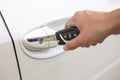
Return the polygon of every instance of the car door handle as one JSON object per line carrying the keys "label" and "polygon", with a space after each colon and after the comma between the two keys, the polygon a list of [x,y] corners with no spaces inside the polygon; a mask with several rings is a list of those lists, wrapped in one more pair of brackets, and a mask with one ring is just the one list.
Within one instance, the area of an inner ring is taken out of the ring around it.
{"label": "car door handle", "polygon": [[64,28],[64,25],[69,18],[65,18],[57,20],[47,23],[46,23],[30,30],[24,34],[20,40],[21,46],[23,50],[25,53],[26,54],[31,57],[34,58],[40,59],[44,59],[54,57],[61,54],[65,52],[63,49],[63,45],[58,45],[58,41],[55,36],[55,33],[60,30]]}

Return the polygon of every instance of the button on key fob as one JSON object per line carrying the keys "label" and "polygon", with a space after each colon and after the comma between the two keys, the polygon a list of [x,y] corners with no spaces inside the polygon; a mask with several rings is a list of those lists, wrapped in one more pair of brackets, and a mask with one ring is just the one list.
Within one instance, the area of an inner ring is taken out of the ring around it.
{"label": "button on key fob", "polygon": [[56,37],[59,42],[58,44],[61,45],[67,44],[65,43],[67,42],[79,35],[80,32],[78,28],[74,26],[72,27],[61,30],[57,32],[56,33]]}

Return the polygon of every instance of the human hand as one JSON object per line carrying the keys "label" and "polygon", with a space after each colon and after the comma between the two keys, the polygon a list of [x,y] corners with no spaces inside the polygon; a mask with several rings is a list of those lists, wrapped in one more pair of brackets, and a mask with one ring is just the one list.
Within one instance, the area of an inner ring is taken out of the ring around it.
{"label": "human hand", "polygon": [[90,47],[90,45],[94,46],[98,43],[99,43],[103,42],[105,38],[112,34],[112,29],[114,25],[115,21],[112,19],[110,18],[113,18],[109,16],[111,16],[110,12],[103,12],[87,11],[77,11],[68,21],[66,24],[66,28],[73,26],[75,26],[80,30],[80,34],[75,38],[65,44],[67,45],[64,46],[64,50],[72,50],[78,47]]}

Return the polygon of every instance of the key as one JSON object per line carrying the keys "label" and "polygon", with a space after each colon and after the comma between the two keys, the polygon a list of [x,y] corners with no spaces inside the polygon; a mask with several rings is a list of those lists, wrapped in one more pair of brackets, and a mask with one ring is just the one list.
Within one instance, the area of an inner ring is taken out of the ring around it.
{"label": "key", "polygon": [[79,29],[76,27],[75,26],[61,30],[57,32],[56,33],[56,37],[59,42],[58,44],[60,45],[64,45],[65,44],[69,41],[73,39],[79,35],[80,33]]}

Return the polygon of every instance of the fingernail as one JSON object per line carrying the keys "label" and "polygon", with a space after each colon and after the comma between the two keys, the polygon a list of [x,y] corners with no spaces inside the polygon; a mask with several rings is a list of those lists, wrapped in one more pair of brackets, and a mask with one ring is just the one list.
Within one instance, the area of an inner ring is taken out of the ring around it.
{"label": "fingernail", "polygon": [[66,51],[68,50],[68,49],[66,45],[62,48]]}

